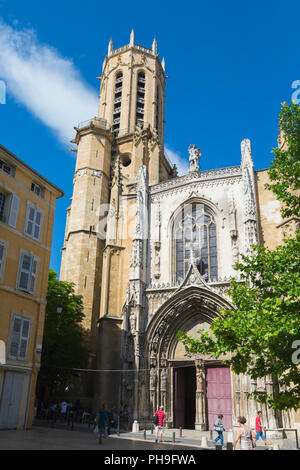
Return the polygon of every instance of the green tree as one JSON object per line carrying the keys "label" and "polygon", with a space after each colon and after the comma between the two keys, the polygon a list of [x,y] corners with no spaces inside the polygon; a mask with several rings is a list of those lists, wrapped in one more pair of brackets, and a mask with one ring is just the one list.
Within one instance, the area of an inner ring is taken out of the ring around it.
{"label": "green tree", "polygon": [[[255,380],[269,375],[273,377],[275,394],[254,392],[253,396],[260,402],[265,403],[277,410],[300,408],[300,368],[297,359],[300,355],[295,354],[296,341],[300,341],[300,281],[299,277],[300,267],[300,233],[298,229],[295,237],[284,241],[282,245],[271,250],[261,246],[254,246],[252,257],[242,256],[242,262],[234,267],[240,271],[242,282],[232,281],[229,293],[234,308],[221,311],[221,315],[214,319],[208,332],[204,333],[199,332],[199,338],[193,339],[183,332],[178,333],[179,339],[184,343],[187,353],[200,353],[218,358],[226,355],[227,359],[224,363],[232,367],[233,372],[246,374]],[[299,195],[296,191],[299,187],[300,133],[300,117],[299,106],[283,104],[280,116],[280,127],[284,131],[286,146],[286,150],[274,149],[275,158],[268,173],[273,184],[267,185],[285,205],[282,213],[285,217],[299,215]]]}
{"label": "green tree", "polygon": [[275,149],[273,149],[274,157],[273,161],[268,172],[271,183],[266,185],[266,188],[272,190],[280,202],[284,203],[281,212],[283,217],[300,216],[300,200],[299,196],[300,182],[300,106],[296,104],[289,105],[283,102],[279,120],[279,124],[282,134],[282,145]]}
{"label": "green tree", "polygon": [[44,328],[43,347],[40,372],[38,378],[38,392],[39,396],[45,399],[45,394],[54,397],[66,395],[66,389],[70,389],[77,375],[72,369],[77,368],[85,368],[87,363],[88,355],[87,349],[85,345],[85,335],[81,324],[84,317],[83,310],[82,296],[74,294],[74,284],[63,281],[57,280],[57,273],[50,269],[49,275],[47,297],[47,303]]}

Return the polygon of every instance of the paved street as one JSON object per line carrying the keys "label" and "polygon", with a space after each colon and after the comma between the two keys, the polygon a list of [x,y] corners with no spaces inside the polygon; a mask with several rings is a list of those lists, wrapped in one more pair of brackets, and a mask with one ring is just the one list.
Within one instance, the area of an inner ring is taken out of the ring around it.
{"label": "paved street", "polygon": [[89,433],[85,430],[75,430],[59,428],[43,427],[34,426],[32,429],[27,431],[5,430],[0,430],[0,450],[113,450],[126,450],[130,451],[135,450],[175,450],[179,449],[190,450],[198,450],[193,447],[168,444],[157,444],[153,443],[120,438],[115,437],[104,440],[103,444],[99,445],[97,440],[94,436],[91,429]]}
{"label": "paved street", "polygon": [[[180,437],[179,430],[167,430],[164,436],[164,443],[155,444],[155,436],[148,429],[145,442],[143,430],[140,433],[124,432],[119,435],[113,434],[100,445],[93,433],[92,428],[82,424],[75,423],[74,430],[65,423],[56,422],[55,427],[51,427],[51,423],[47,421],[39,421],[32,429],[27,431],[15,430],[0,430],[0,450],[99,450],[120,451],[125,450],[129,451],[145,450],[149,451],[158,450],[169,450],[175,452],[178,450],[185,451],[199,451],[208,450],[209,452],[215,450],[215,446],[209,438],[208,433],[195,433],[195,431],[183,430],[183,437]],[[294,440],[290,439],[279,443],[279,449],[285,449],[296,450],[296,446]],[[207,439],[208,449],[201,448],[202,439],[200,435],[207,435]],[[264,444],[259,440],[257,450],[265,450]],[[173,432],[175,431],[176,438],[175,443],[173,443]]]}

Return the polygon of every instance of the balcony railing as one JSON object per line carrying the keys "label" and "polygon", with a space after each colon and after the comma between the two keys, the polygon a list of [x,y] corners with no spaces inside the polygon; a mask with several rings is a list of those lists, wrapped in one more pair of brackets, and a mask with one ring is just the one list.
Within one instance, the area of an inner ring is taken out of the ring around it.
{"label": "balcony railing", "polygon": [[96,125],[98,127],[105,129],[107,129],[107,121],[101,118],[97,117],[94,117],[86,121],[84,121],[78,124],[78,129],[83,129],[81,128],[87,127],[92,124]]}
{"label": "balcony railing", "polygon": [[[123,46],[120,48],[113,50],[110,55],[114,55],[124,51],[132,47],[131,44],[126,44],[128,45]],[[134,48],[153,55],[153,53],[152,49],[146,48],[142,46],[135,44],[134,43]]]}

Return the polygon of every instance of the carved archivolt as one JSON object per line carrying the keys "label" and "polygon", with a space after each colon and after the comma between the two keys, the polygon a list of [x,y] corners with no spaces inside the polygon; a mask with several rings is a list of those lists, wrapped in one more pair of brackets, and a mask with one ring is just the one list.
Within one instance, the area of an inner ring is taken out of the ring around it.
{"label": "carved archivolt", "polygon": [[163,356],[165,359],[170,357],[172,347],[177,343],[177,332],[184,327],[184,323],[188,322],[193,318],[203,319],[210,322],[219,312],[220,307],[229,309],[230,303],[217,294],[204,287],[188,286],[180,290],[161,306],[158,310],[156,315],[151,320],[146,333],[146,340],[149,357],[154,359],[154,355],[158,358],[158,362]]}

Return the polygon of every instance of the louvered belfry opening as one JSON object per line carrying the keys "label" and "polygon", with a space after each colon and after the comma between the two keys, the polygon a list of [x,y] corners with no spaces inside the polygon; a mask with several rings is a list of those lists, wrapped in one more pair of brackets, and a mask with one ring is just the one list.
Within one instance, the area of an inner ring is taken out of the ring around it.
{"label": "louvered belfry opening", "polygon": [[114,103],[113,118],[113,135],[118,136],[120,128],[121,105],[122,95],[123,74],[120,71],[116,76],[115,87]]}
{"label": "louvered belfry opening", "polygon": [[144,125],[144,115],[145,93],[145,76],[144,72],[139,72],[138,74],[137,89],[137,93],[136,114],[136,125],[140,125],[142,128]]}

